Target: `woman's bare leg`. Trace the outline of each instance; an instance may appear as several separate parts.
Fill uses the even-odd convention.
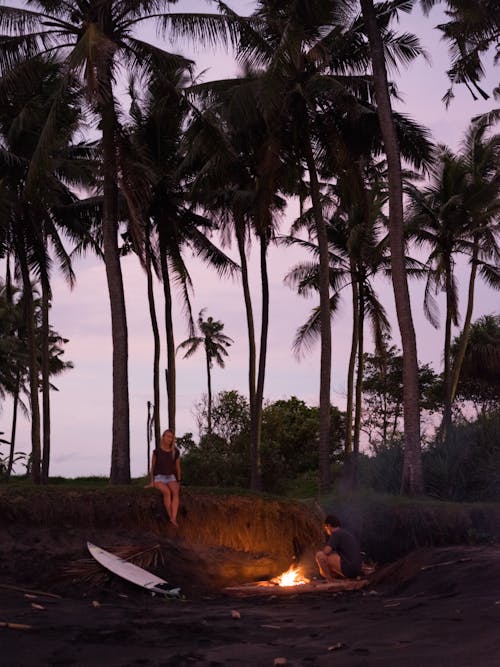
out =
[[[170,521],[172,521],[172,495],[168,485],[161,482],[154,482],[154,487],[158,489],[162,493],[163,501],[167,515]]]
[[[180,485],[176,480],[175,482],[169,482],[168,487],[171,493],[171,512],[170,519],[172,523],[176,526],[178,526],[177,521],[177,516],[179,505],[179,495]]]

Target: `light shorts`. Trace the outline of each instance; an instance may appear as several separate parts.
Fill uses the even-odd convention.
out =
[[[159,474],[154,476],[154,482],[158,482],[162,483],[167,484],[171,482],[176,482],[176,476],[174,475],[169,475]]]

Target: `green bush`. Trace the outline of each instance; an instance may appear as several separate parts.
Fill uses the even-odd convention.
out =
[[[427,492],[433,497],[461,501],[470,501],[483,500],[496,501],[500,500],[500,412],[480,416],[475,422],[459,424],[451,429],[446,441],[442,444],[433,444],[423,455],[424,472]]]
[[[212,434],[205,433],[198,444],[193,441],[191,433],[181,437],[177,441],[183,453],[183,476],[188,484],[207,486],[248,487],[250,482],[250,430],[249,407],[246,399],[235,391],[223,391],[214,398],[212,417]],[[319,461],[318,450],[318,409],[307,405],[302,401],[293,396],[289,399],[270,403],[264,406],[262,424],[261,465],[263,490],[272,493],[285,493],[297,477],[309,474],[317,478]],[[342,444],[338,434],[344,432],[343,415],[333,406],[331,412],[331,463],[338,461],[342,451]]]
[[[451,428],[445,443],[434,442],[423,453],[422,462],[426,494],[436,499],[459,501],[500,501],[500,412],[481,415],[475,422],[458,424]],[[381,493],[399,494],[403,462],[403,443],[395,442],[388,446],[382,447],[372,456],[360,455],[358,467],[360,484]]]
[[[361,485],[372,489],[378,492],[396,494],[400,492],[403,461],[403,447],[400,441],[395,441],[387,446],[380,447],[375,456],[369,456],[362,454],[359,455],[358,467],[358,478]]]

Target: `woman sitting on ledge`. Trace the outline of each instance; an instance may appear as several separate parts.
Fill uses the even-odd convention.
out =
[[[146,486],[156,488],[162,493],[164,505],[169,519],[174,526],[178,526],[177,520],[177,516],[179,505],[179,490],[181,478],[180,457],[179,451],[175,445],[175,436],[172,430],[168,429],[163,434],[161,440],[160,447],[153,452],[150,470],[150,483]]]

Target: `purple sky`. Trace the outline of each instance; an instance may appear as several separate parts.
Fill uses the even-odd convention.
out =
[[[111,342],[107,290],[103,266],[93,258],[75,261],[77,284],[72,293],[58,276],[53,279],[54,298],[51,319],[56,330],[69,340],[65,357],[73,361],[75,368],[54,381],[60,392],[52,392],[52,475],[78,476],[109,473],[111,442]],[[448,85],[445,73],[448,63],[447,50],[434,26],[442,21],[442,15],[435,9],[428,19],[415,12],[404,20],[400,28],[418,34],[432,59],[431,65],[420,59],[398,78],[404,111],[431,129],[434,139],[456,149],[471,117],[495,107],[493,100],[474,102],[465,88],[458,86],[453,104],[447,111],[440,100]],[[291,345],[296,330],[305,320],[317,301],[300,298],[283,284],[283,277],[291,266],[301,259],[297,250],[272,248],[269,255],[271,305],[265,397],[272,400],[297,396],[311,405],[317,404],[319,388],[319,345],[299,362],[292,356]],[[124,258],[123,267],[127,302],[130,352],[129,371],[131,426],[131,467],[133,476],[144,474],[146,467],[146,404],[152,397],[152,339],[147,305],[145,277],[135,258]],[[214,272],[188,258],[195,291],[192,301],[195,316],[202,309],[225,324],[224,332],[235,340],[225,369],[214,368],[213,390],[234,389],[247,394],[247,340],[241,286],[236,280],[220,281]],[[192,431],[197,438],[193,407],[206,390],[205,362],[201,351],[187,361],[178,356],[178,399],[177,434]],[[346,292],[341,310],[333,325],[332,402],[344,408],[347,364],[351,335],[350,295]],[[413,284],[411,290],[420,362],[433,362],[435,370],[440,370],[443,331],[433,329],[422,314],[422,286]],[[231,56],[223,53],[194,52],[190,46],[184,46],[183,53],[200,62],[200,69],[210,68],[203,77],[208,80],[236,72]],[[500,310],[498,295],[479,283],[473,318]],[[399,344],[391,286],[380,280],[380,292],[394,325],[394,341]],[[255,313],[260,309],[258,259],[256,248],[250,254]],[[29,423],[21,422],[16,445],[19,451],[29,451]],[[176,344],[188,336],[181,312],[177,310],[175,316]],[[176,5],[175,10],[206,11],[207,3],[187,0]],[[0,414],[0,431],[10,432],[11,409],[8,402]],[[468,273],[464,263],[458,275],[463,307]],[[251,12],[252,2],[234,0],[229,4],[242,14]],[[287,233],[296,208],[292,201],[289,212],[283,219],[281,231]],[[490,61],[485,88],[491,90],[496,82]],[[166,396],[162,385],[162,426],[166,427]],[[162,301],[159,286],[156,291],[158,317],[162,320]],[[165,46],[179,52],[179,46]],[[234,248],[229,251],[236,259]],[[153,31],[147,38],[154,39]]]

